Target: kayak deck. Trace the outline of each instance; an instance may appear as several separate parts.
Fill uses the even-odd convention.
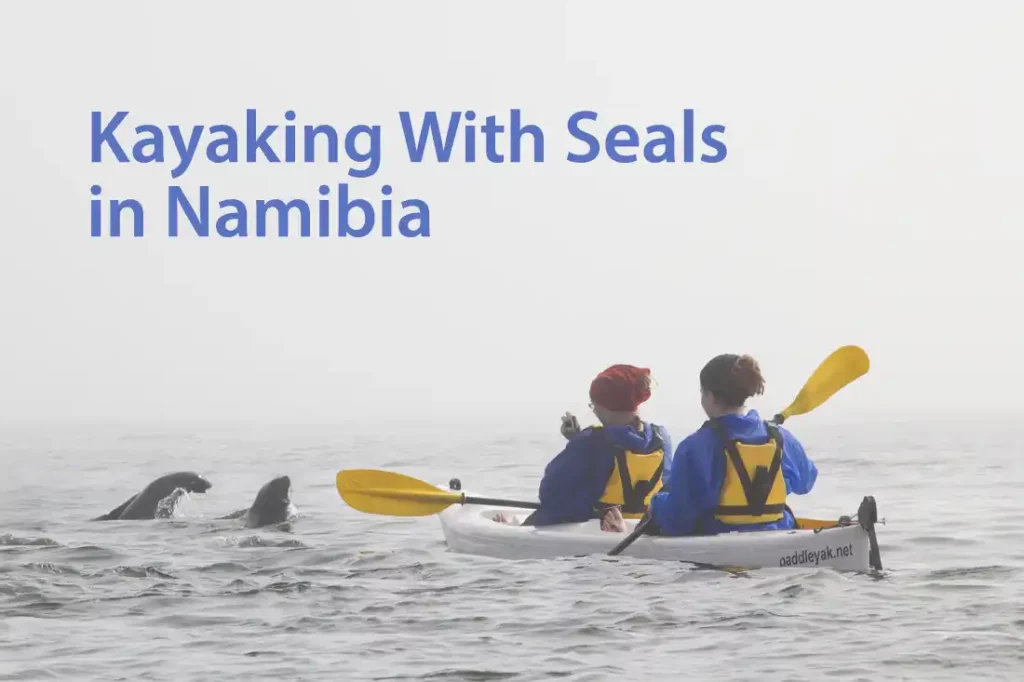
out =
[[[708,536],[640,536],[621,555],[645,559],[657,559],[733,568],[796,567],[828,567],[840,570],[863,571],[882,568],[873,531],[877,516],[873,498],[865,497],[858,512],[858,521],[843,520],[825,528],[774,531],[737,532]],[[497,522],[493,519],[500,513],[507,518],[515,517],[518,525],[531,511],[495,505],[455,504],[438,514],[448,547],[455,552],[505,559],[543,559],[608,553],[627,534],[601,531],[599,520],[540,527],[522,526]],[[627,532],[632,531],[638,521],[626,519]]]

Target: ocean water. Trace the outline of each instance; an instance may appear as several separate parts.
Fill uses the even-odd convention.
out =
[[[882,576],[843,574],[823,569],[769,569],[739,573],[694,568],[688,564],[601,557],[515,562],[458,555],[447,550],[436,517],[396,518],[361,514],[344,505],[333,486],[337,469],[360,467],[390,469],[442,484],[454,476],[477,493],[533,500],[543,465],[560,447],[556,418],[550,427],[513,431],[417,429],[357,433],[338,427],[175,426],[7,427],[0,428],[0,453],[6,473],[0,482],[0,679],[7,680],[605,680],[664,678],[704,680],[1024,680],[1024,537],[1022,427],[1012,421],[792,425],[821,469],[815,492],[791,502],[800,515],[829,516],[855,512],[862,495],[873,494],[879,503]],[[163,473],[194,469],[214,482],[210,493],[184,499],[174,520],[90,523]],[[299,517],[288,530],[248,530],[214,517],[248,506],[264,481],[288,473]]]

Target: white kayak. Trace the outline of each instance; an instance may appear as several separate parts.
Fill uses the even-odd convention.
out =
[[[675,537],[642,535],[622,552],[622,556],[683,562],[720,567],[747,569],[774,567],[812,568],[825,567],[849,571],[866,571],[882,568],[873,530],[877,515],[873,498],[865,497],[857,514],[858,522],[845,518],[832,527],[778,531],[738,532],[708,536]],[[532,510],[493,505],[453,504],[438,514],[448,547],[455,552],[505,559],[539,559],[606,554],[625,538],[625,534],[602,531],[598,520],[538,527],[501,523],[494,520],[498,513],[521,522]],[[627,530],[633,530],[638,520],[626,520]]]

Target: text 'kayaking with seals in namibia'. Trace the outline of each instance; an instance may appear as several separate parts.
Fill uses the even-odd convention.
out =
[[[347,176],[363,180],[375,176],[384,161],[381,125],[354,124],[342,135],[331,124],[296,125],[296,112],[284,111],[285,124],[260,124],[255,109],[246,109],[243,131],[227,124],[181,126],[127,123],[130,111],[91,112],[91,163],[98,164],[111,159],[119,164],[163,164],[170,159],[172,180],[183,176],[198,158],[213,164],[254,164],[339,163],[341,149],[349,163]],[[355,195],[348,183],[334,180],[317,184],[317,198],[261,198],[251,203],[239,198],[221,198],[205,184],[191,190],[175,183],[167,188],[166,220],[169,238],[190,231],[199,237],[265,237],[276,233],[281,238],[296,233],[303,237],[366,237],[376,232],[382,237],[431,237],[431,211],[425,199],[396,196],[393,184],[381,183],[375,200]],[[520,164],[525,158],[536,164],[545,162],[545,134],[537,124],[523,122],[521,109],[511,109],[506,124],[493,114],[482,118],[473,110],[450,112],[444,132],[437,111],[426,111],[416,123],[410,111],[397,112],[408,163],[421,164],[432,150],[431,162],[450,164],[457,149],[460,163]],[[596,111],[580,110],[569,116],[566,126],[574,145],[564,156],[566,162],[582,165],[603,157],[620,164],[720,163],[728,157],[723,124],[708,124],[698,131],[694,109],[682,111],[680,130],[665,124],[646,125],[642,132],[627,123],[614,124],[601,138],[586,128],[600,119]],[[141,200],[126,197],[104,198],[108,191],[95,182],[90,186],[90,235],[120,237],[123,230],[138,238],[145,235],[146,211]],[[698,153],[700,144],[711,153]],[[524,148],[533,152],[524,158]]]

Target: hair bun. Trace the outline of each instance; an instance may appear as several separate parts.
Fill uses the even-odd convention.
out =
[[[732,375],[736,382],[748,397],[763,394],[765,383],[758,363],[752,356],[745,354],[738,357],[734,364]]]

